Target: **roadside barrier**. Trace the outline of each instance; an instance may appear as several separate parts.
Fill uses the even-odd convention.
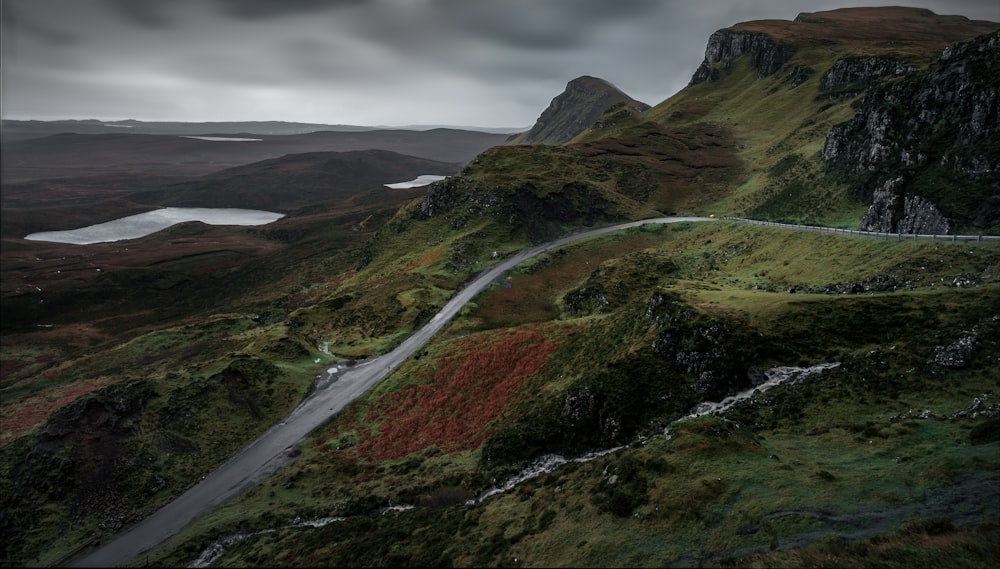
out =
[[[849,235],[868,238],[899,241],[912,240],[928,240],[934,242],[1000,242],[1000,236],[994,235],[907,234],[851,230],[818,226],[800,225],[756,220],[734,217],[723,217],[719,219],[758,225],[808,230]]]

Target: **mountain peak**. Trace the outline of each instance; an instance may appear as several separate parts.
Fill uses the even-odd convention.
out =
[[[560,144],[567,142],[593,125],[596,120],[610,107],[623,102],[641,112],[649,108],[648,104],[634,99],[606,80],[588,75],[583,75],[568,82],[564,91],[553,99],[548,107],[543,111],[530,131],[513,136],[508,140],[508,144],[531,144],[535,143]]]
[[[567,90],[574,88],[601,88],[617,90],[615,86],[609,82],[603,79],[587,75],[584,75],[571,80],[567,84]]]

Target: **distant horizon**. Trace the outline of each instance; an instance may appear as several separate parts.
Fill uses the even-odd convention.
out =
[[[430,130],[438,128],[483,129],[517,132],[530,130],[533,125],[515,126],[470,125],[454,124],[423,124],[419,123],[401,124],[379,124],[375,125],[365,124],[313,122],[275,119],[229,120],[200,121],[196,120],[149,120],[130,118],[121,119],[87,118],[29,118],[7,117],[0,117],[0,121],[34,122],[47,123],[73,122],[90,123],[99,123],[106,126],[110,124],[130,122],[144,124],[222,125],[279,123],[289,125],[344,127],[372,129],[387,129]]]

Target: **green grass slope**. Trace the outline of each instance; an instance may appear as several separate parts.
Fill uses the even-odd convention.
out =
[[[1000,384],[997,368],[1000,251],[996,247],[883,241],[720,223],[636,230],[568,246],[520,268],[476,301],[419,355],[303,443],[299,461],[170,541],[149,559],[171,564],[189,563],[215,540],[236,533],[249,534],[217,561],[221,566],[306,565],[416,565],[501,566],[598,566],[724,565],[742,558],[778,564],[780,551],[800,551],[786,563],[823,556],[846,563],[860,555],[935,560],[945,535],[974,567],[996,558],[994,550],[977,546],[979,536],[996,536],[998,448],[995,393]],[[721,401],[727,394],[751,387],[762,372],[777,366],[807,367],[823,363],[840,365],[753,396],[720,417],[685,418],[699,401]],[[552,452],[568,458],[609,450],[608,454],[559,468],[472,504],[467,503]],[[294,526],[293,521],[329,518],[344,518],[320,527]],[[851,283],[869,291],[845,294],[836,287]],[[918,541],[894,551],[883,543]]]
[[[762,77],[754,53],[748,53],[726,65],[715,63],[716,80],[695,82],[645,113],[610,112],[588,131],[576,137],[576,142],[614,136],[640,122],[654,122],[664,129],[707,124],[728,131],[739,159],[745,164],[745,179],[711,206],[717,211],[728,215],[857,229],[865,212],[864,194],[870,198],[871,188],[830,171],[821,154],[830,129],[853,118],[867,86],[896,80],[895,72],[866,78],[861,76],[845,84],[826,84],[827,73],[840,61],[864,61],[868,59],[896,62],[913,71],[924,70],[939,58],[945,47],[998,30],[999,23],[971,21],[959,16],[939,16],[926,10],[898,7],[847,9],[801,15],[793,21],[773,20],[746,22],[729,28],[736,33],[764,34],[774,46],[784,46],[791,56],[775,72]],[[934,172],[936,202],[948,202],[941,194],[958,195],[964,190],[953,174]],[[919,109],[920,100],[895,110],[905,115]],[[961,220],[972,219],[966,210],[950,211]],[[935,157],[942,153],[940,149],[920,149]],[[948,144],[957,144],[954,131]],[[976,71],[977,77],[990,76]]]

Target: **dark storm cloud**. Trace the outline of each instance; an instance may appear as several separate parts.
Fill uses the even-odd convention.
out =
[[[170,26],[172,21],[165,13],[164,9],[167,3],[161,0],[104,0],[113,10],[126,19],[141,26],[151,28],[162,28]]]
[[[437,11],[437,17],[452,23],[456,29],[471,35],[476,35],[518,49],[568,49],[587,44],[595,28],[634,18],[647,16],[658,11],[657,2],[649,0],[620,0],[613,2],[594,0],[552,0],[541,2],[530,0],[513,0],[505,2],[468,2],[461,0],[439,0],[432,5]]]
[[[342,6],[362,4],[369,0],[213,0],[227,14],[234,17],[244,19],[264,19],[295,14],[325,12]]]
[[[708,37],[714,31],[743,21],[769,18],[792,19],[799,13],[870,4],[862,0],[715,0],[703,2],[647,0],[0,0],[4,24],[3,113],[8,118],[134,118],[154,120],[273,120],[365,124],[442,124],[527,127],[571,79],[586,74],[604,78],[639,100],[656,105],[687,84],[702,59]],[[1000,3],[995,0],[895,0],[900,3],[978,19],[1000,20]]]
[[[17,8],[9,4],[2,4],[2,27],[5,38],[14,37],[21,35],[33,37],[45,43],[60,46],[70,46],[78,42],[79,38],[71,32],[57,29],[51,29],[42,23],[22,16]]]

